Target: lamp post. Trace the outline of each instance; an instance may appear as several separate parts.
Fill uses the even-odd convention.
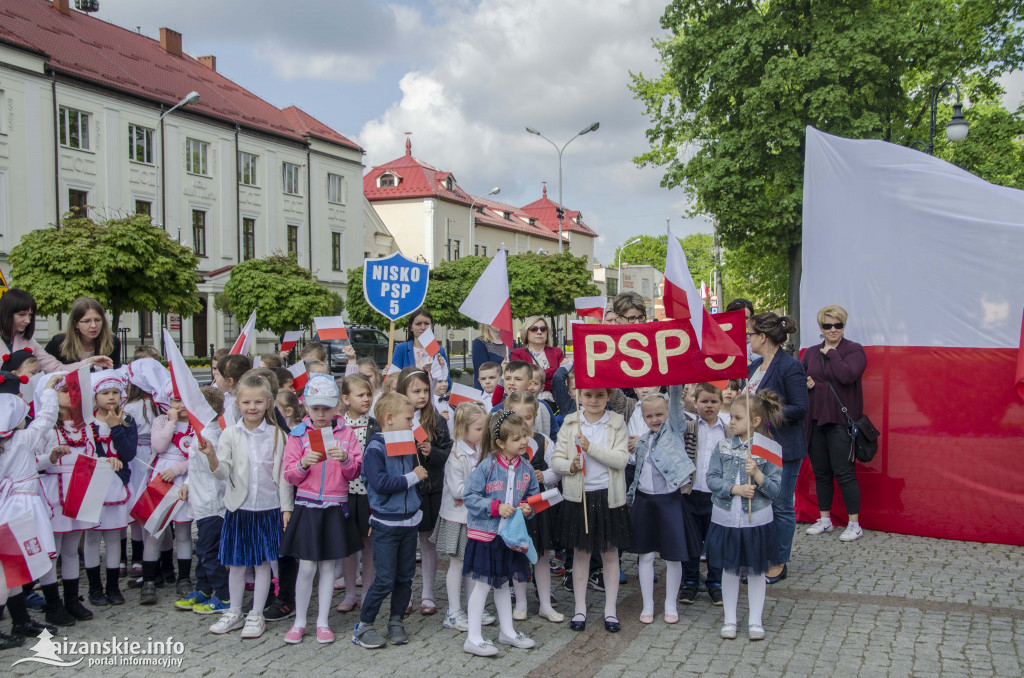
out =
[[[951,142],[961,141],[968,136],[969,124],[963,116],[963,106],[960,91],[956,84],[951,81],[947,81],[936,87],[931,87],[929,140],[927,144],[919,140],[912,142],[911,147],[918,145],[922,146],[929,155],[934,155],[934,140],[937,129],[937,109],[939,98],[951,88],[955,90],[957,98],[953,108],[951,119],[946,126],[946,138]]]
[[[600,122],[595,122],[590,125],[576,134],[560,148],[552,141],[535,129],[531,127],[525,127],[526,131],[531,134],[536,135],[547,141],[555,148],[558,155],[559,165],[559,204],[557,213],[559,222],[559,254],[563,253],[563,225],[564,211],[562,201],[562,156],[565,149],[573,140],[580,136],[597,130],[600,126]]]
[[[474,197],[470,207],[469,234],[471,244],[475,239],[475,204],[482,198],[480,197]],[[486,197],[499,194],[501,189],[497,186],[495,186],[487,193],[482,197]],[[450,243],[449,245],[449,260],[450,258]]]
[[[624,244],[619,250],[617,256],[617,264],[616,269],[618,273],[618,293],[622,293],[621,254],[628,247],[641,241],[643,239],[638,237]]]

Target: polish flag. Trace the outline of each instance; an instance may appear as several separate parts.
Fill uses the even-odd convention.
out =
[[[332,427],[325,427],[323,428],[307,428],[306,432],[308,436],[311,450],[321,453],[326,455],[327,449],[336,446]]]
[[[707,382],[721,390],[725,390],[728,386],[729,380],[717,380],[715,381]]]
[[[262,355],[257,355],[253,357],[252,365],[252,369],[256,369],[260,368],[262,360]]]
[[[19,587],[37,579],[48,571],[50,567],[49,554],[44,551],[41,546],[36,525],[31,513],[26,511],[14,517],[8,522],[0,525],[0,589],[6,596],[6,590]]]
[[[575,441],[576,454],[580,461],[581,470],[584,476],[586,475],[586,457],[581,446],[580,440],[576,436]]]
[[[182,402],[186,411],[189,421],[197,437],[201,436],[203,430],[212,423],[216,422],[218,418],[216,411],[209,405],[201,391],[198,383],[189,369],[183,357],[170,332],[164,327],[164,344],[166,351],[174,396]]]
[[[243,327],[241,332],[232,347],[229,353],[233,355],[237,354],[244,355],[248,355],[250,351],[250,347],[255,333],[256,310],[254,309]]]
[[[103,504],[110,486],[117,478],[109,464],[105,460],[78,453],[66,486],[62,512],[65,517],[98,524]]]
[[[316,331],[320,340],[331,340],[335,339],[342,340],[347,340],[348,336],[344,321],[341,316],[333,316],[329,317],[314,317],[314,323]]]
[[[1019,345],[1015,378],[1015,389],[1018,396],[1024,400],[1024,319],[1022,319],[1021,334],[1020,345]]]
[[[414,422],[411,430],[416,443],[418,444],[429,440],[429,437],[427,433],[423,428],[419,422]]]
[[[447,381],[449,374],[449,370],[446,362],[442,359],[434,359],[431,364],[430,373],[431,378],[436,382]]]
[[[728,356],[745,357],[745,349],[740,349],[716,323],[712,321],[695,286],[689,270],[685,254],[678,240],[668,231],[668,250],[664,283],[664,292],[663,299],[666,317],[677,319],[689,319],[694,330],[698,346],[703,354],[711,356]]]
[[[448,401],[451,407],[456,408],[463,403],[472,402],[476,402],[483,405],[489,402],[490,396],[483,391],[462,384],[457,382],[453,382]]]
[[[759,433],[755,433],[753,439],[752,454],[758,456],[767,460],[774,465],[781,468],[783,463],[782,449],[780,444],[768,437]]]
[[[302,331],[289,331],[285,333],[280,346],[280,351],[285,352],[289,351],[296,346],[298,341],[302,336]]]
[[[401,456],[415,454],[417,450],[416,443],[412,430],[406,431],[384,431],[383,436],[385,441],[387,456]]]
[[[528,439],[529,461],[532,462],[539,448],[536,440],[532,437]]]
[[[418,340],[421,346],[428,354],[432,358],[438,354],[440,350],[440,346],[434,334],[430,328],[427,328],[420,336]]]
[[[533,509],[535,513],[539,513],[563,501],[563,496],[557,488],[553,488],[529,497],[525,500]]]
[[[300,361],[287,368],[293,379],[293,390],[298,393],[302,391],[308,381],[308,374],[305,365],[303,361]]]
[[[159,537],[170,523],[175,509],[180,500],[178,496],[177,487],[172,483],[163,480],[159,474],[154,476],[136,502],[130,513],[149,534],[155,537]]]
[[[584,318],[593,318],[599,322],[603,322],[607,301],[605,297],[601,296],[593,296],[589,297],[578,297],[574,299],[576,314]]]
[[[706,302],[709,296],[709,292],[708,287],[704,281],[701,281],[700,286],[700,296],[702,301]]]
[[[498,329],[503,343],[510,348],[514,339],[507,267],[507,256],[505,250],[499,250],[484,271],[459,309],[460,313],[471,319]]]
[[[76,428],[91,424],[94,418],[93,393],[89,365],[76,371],[68,373],[65,378],[71,407],[72,419]]]

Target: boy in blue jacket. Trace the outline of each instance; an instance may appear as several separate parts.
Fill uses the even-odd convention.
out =
[[[392,392],[381,396],[374,409],[374,415],[383,431],[371,437],[364,450],[361,478],[366,488],[371,512],[371,538],[376,576],[362,604],[359,621],[355,627],[352,640],[354,644],[370,649],[383,648],[388,641],[375,630],[374,623],[385,596],[391,595],[391,607],[388,625],[388,634],[392,643],[398,645],[408,643],[408,637],[402,619],[411,597],[416,564],[417,528],[422,518],[419,495],[414,486],[427,477],[427,470],[418,463],[419,454],[388,456],[383,433],[411,430],[414,410],[407,396]]]

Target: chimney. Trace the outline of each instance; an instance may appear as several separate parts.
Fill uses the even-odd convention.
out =
[[[71,12],[69,4],[70,0],[53,0],[53,4],[56,9],[62,14],[66,16],[71,16]]]
[[[160,39],[161,47],[169,54],[180,57],[182,56],[182,37],[181,33],[165,27],[160,27]]]
[[[216,57],[212,55],[198,57],[198,61],[203,65],[215,72],[217,71],[216,64]]]

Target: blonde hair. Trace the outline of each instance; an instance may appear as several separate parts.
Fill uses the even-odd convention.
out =
[[[261,354],[260,359],[260,367],[265,368],[272,369],[276,367],[283,367],[283,362],[278,354]]]
[[[641,408],[642,413],[644,404],[662,404],[668,407],[668,403],[660,393],[653,393],[645,396],[640,400],[639,404]]]
[[[535,315],[527,318],[521,328],[520,333],[520,340],[525,348],[529,346],[528,335],[529,337],[529,330],[537,321],[542,321],[548,329],[546,335],[545,346],[552,346],[553,344],[551,328],[548,322],[543,316]]]
[[[141,344],[135,348],[133,359],[147,358],[153,358],[159,361],[163,361],[163,357],[157,349],[151,345]]]
[[[846,323],[848,318],[848,313],[843,307],[836,305],[827,305],[819,310],[817,316],[817,322],[820,327],[825,321],[825,316],[830,316],[836,318],[839,322]]]
[[[300,360],[306,361],[313,360],[326,361],[327,357],[326,349],[322,343],[314,341],[310,341],[304,345],[299,354]]]
[[[490,325],[480,323],[479,330],[481,336],[480,338],[487,343],[497,344],[502,343],[500,336],[500,332],[497,329]]]
[[[374,407],[373,412],[374,418],[383,426],[387,415],[398,415],[407,407],[412,407],[411,401],[403,394],[392,392],[381,396]]]
[[[200,391],[209,405],[217,414],[219,416],[223,414],[224,396],[220,390],[214,386],[205,386],[200,388]]]
[[[533,409],[535,414],[539,411],[539,403],[536,397],[530,391],[522,390],[508,394],[505,400],[505,409],[510,409],[516,405],[524,405]]]
[[[70,312],[68,328],[61,346],[61,353],[70,362],[80,361],[83,357],[84,350],[80,334],[77,328],[77,324],[89,310],[97,311],[101,320],[101,330],[94,343],[93,352],[95,356],[108,356],[113,350],[113,336],[103,306],[96,300],[89,297],[79,297],[73,304]]]
[[[236,386],[236,393],[238,398],[241,399],[241,393],[243,389],[252,389],[262,391],[266,398],[267,402],[267,407],[264,414],[264,417],[267,423],[276,427],[277,425],[275,414],[275,390],[271,382],[265,375],[261,374],[256,370],[252,370],[242,375]]]
[[[453,437],[456,442],[464,439],[469,426],[480,417],[486,417],[487,413],[478,403],[472,402],[467,402],[458,406],[455,411],[453,425]]]
[[[735,397],[729,407],[745,407],[748,400],[751,421],[755,417],[761,419],[761,424],[755,431],[771,437],[770,428],[776,428],[784,424],[782,400],[775,392],[768,390],[763,390],[753,394],[743,393]]]
[[[351,374],[340,380],[340,385],[341,395],[348,396],[352,394],[353,389],[363,387],[367,389],[368,393],[372,396],[374,394],[371,381],[364,375],[360,374]]]

